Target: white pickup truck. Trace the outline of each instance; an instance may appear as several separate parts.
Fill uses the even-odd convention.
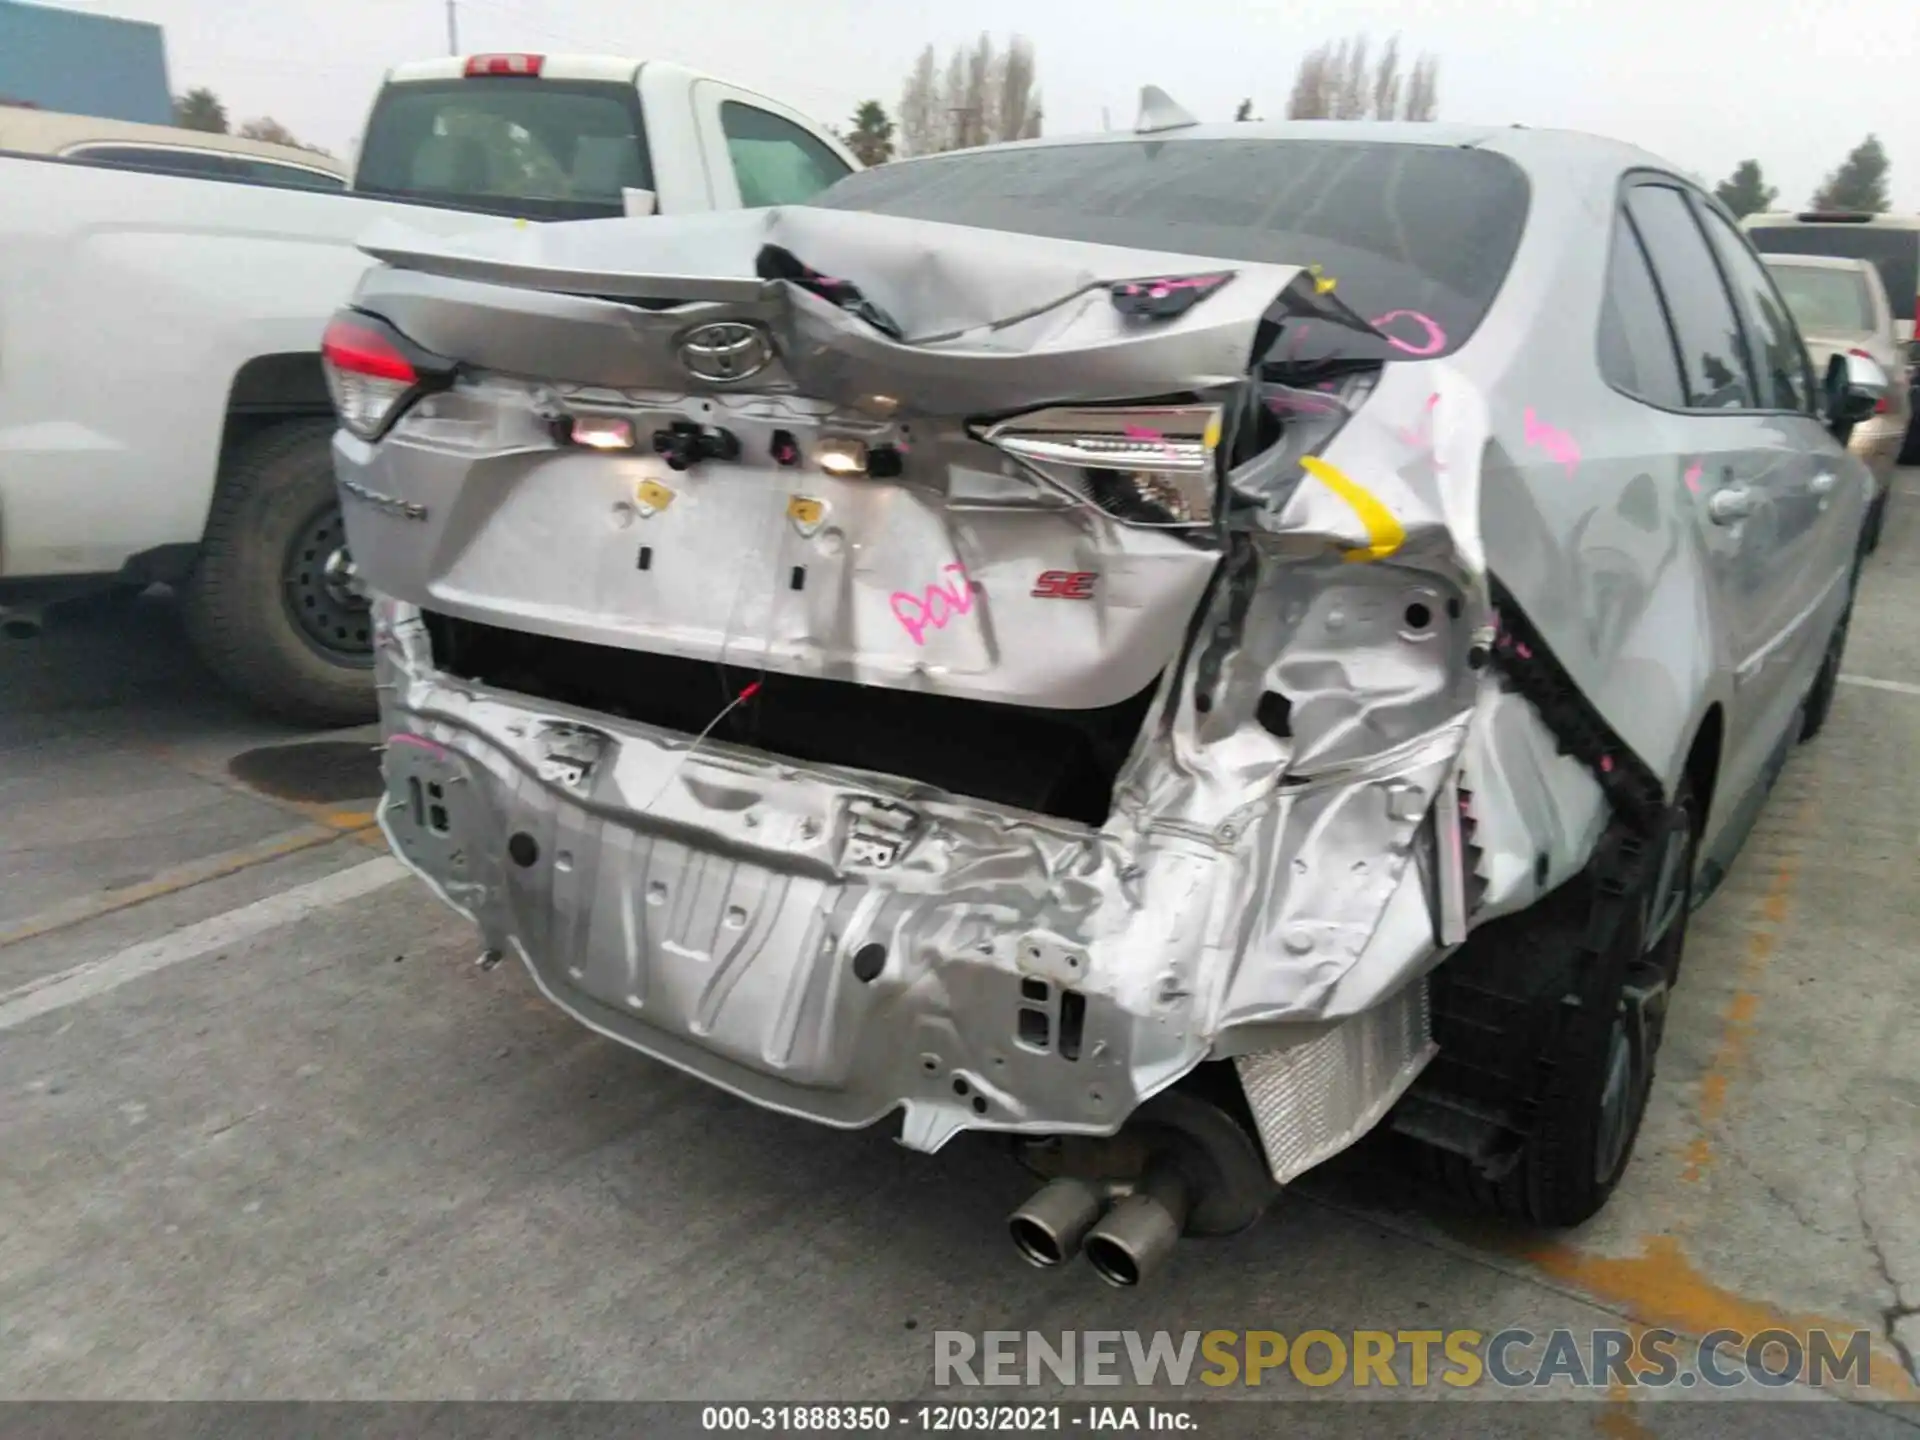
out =
[[[353,724],[374,716],[368,613],[346,552],[328,453],[334,422],[318,354],[324,327],[370,263],[356,241],[382,219],[445,235],[493,225],[799,203],[858,165],[824,128],[776,101],[672,64],[609,57],[514,55],[455,57],[396,67],[381,88],[364,131],[350,193],[306,192],[247,182],[144,173],[78,160],[0,152],[0,492],[0,629],[15,637],[36,635],[47,603],[91,590],[165,582],[181,589],[189,632],[213,671],[256,706],[296,724]]]

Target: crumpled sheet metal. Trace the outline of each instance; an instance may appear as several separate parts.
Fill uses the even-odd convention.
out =
[[[1241,384],[1257,329],[1276,296],[1304,269],[1022,236],[901,218],[796,207],[669,219],[612,220],[494,232],[452,241],[390,226],[365,238],[360,248],[387,263],[365,276],[356,301],[388,315],[419,343],[490,368],[563,381],[628,385],[678,369],[673,347],[694,324],[731,319],[758,319],[774,332],[781,364],[754,382],[756,392],[787,390],[844,403],[879,394],[904,410],[935,414],[1005,412],[1050,403],[1163,393],[1170,381],[1203,393]],[[764,245],[788,250],[822,273],[857,276],[858,289],[901,326],[904,342],[792,282],[759,279],[754,261]],[[1181,316],[1151,321],[1121,314],[1105,288],[1118,280],[1231,272],[1235,279]],[[517,323],[508,335],[481,317],[483,307],[512,307]],[[621,296],[687,300],[670,310],[637,309]],[[501,294],[508,285],[524,292],[518,301]],[[550,339],[538,340],[544,311]]]
[[[1578,867],[1602,810],[1590,778],[1567,770],[1537,717],[1467,664],[1467,647],[1491,630],[1487,577],[1507,562],[1482,536],[1487,466],[1517,451],[1472,373],[1449,362],[1386,365],[1370,393],[1245,382],[1245,353],[1259,315],[1304,269],[1239,266],[1236,283],[1129,341],[1105,292],[1085,289],[1087,256],[1022,239],[1011,247],[1031,265],[1003,285],[960,271],[918,310],[892,267],[850,252],[878,217],[831,215],[848,253],[779,231],[812,266],[848,261],[863,291],[906,327],[973,322],[993,333],[922,347],[897,342],[792,284],[665,315],[565,293],[513,302],[555,324],[532,345],[572,380],[618,385],[619,344],[666,345],[691,316],[753,315],[785,329],[784,387],[844,399],[880,383],[906,406],[989,409],[1219,385],[1307,422],[1235,474],[1219,575],[1116,783],[1113,817],[1097,832],[997,810],[904,781],[804,767],[501,696],[434,674],[413,607],[384,602],[379,654],[390,785],[381,820],[397,850],[477,920],[491,947],[518,951],[548,994],[586,1023],[772,1107],[855,1126],[904,1104],[906,1142],[930,1150],[964,1127],[1101,1133],[1207,1056],[1243,1054],[1273,1027],[1363,1015],[1410,988],[1443,953],[1440,854],[1423,830],[1441,799],[1475,817],[1477,844],[1466,850],[1493,906],[1525,904],[1542,853],[1556,878]],[[389,251],[411,270],[373,271],[361,295],[421,343],[488,364],[475,300],[513,270]],[[1088,1005],[1081,1059],[1023,1048],[1012,1030],[1023,978],[1079,991]],[[858,861],[856,809],[878,797],[914,815],[913,837],[889,867]],[[636,243],[641,232],[610,221],[598,237],[577,226],[520,233],[511,243],[572,245],[564,291],[592,272],[590,245]],[[605,760],[574,780],[553,769],[557,727],[596,732]],[[400,799],[415,779],[450,797],[452,839],[416,824]],[[567,865],[511,874],[498,857],[502,833],[524,833]],[[735,257],[791,219],[785,212],[697,227],[700,236],[736,235]],[[889,253],[904,277],[938,238],[902,221]],[[1124,252],[1126,273],[1219,270],[1218,262]],[[872,985],[848,980],[850,958],[871,944],[891,958]],[[517,373],[546,374],[519,333]],[[1284,724],[1262,723],[1263,698],[1289,702]],[[996,316],[1069,296],[997,329]],[[958,309],[967,282],[991,297]],[[1234,376],[1219,357],[1242,345]]]

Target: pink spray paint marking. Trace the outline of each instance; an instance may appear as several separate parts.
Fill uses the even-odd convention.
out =
[[[893,614],[916,646],[924,646],[926,630],[942,630],[953,617],[969,613],[973,604],[973,587],[960,564],[950,563],[942,568],[956,579],[929,584],[920,595],[898,590],[890,596],[889,604]]]
[[[1419,428],[1400,427],[1398,431],[1399,438],[1410,447],[1418,451],[1430,449],[1433,444],[1433,415],[1440,399],[1439,393],[1431,394],[1421,414]]]
[[[1697,459],[1684,473],[1684,480],[1689,489],[1695,494],[1699,494],[1701,490],[1700,479],[1702,472],[1702,464]]]
[[[1427,357],[1440,353],[1447,345],[1447,334],[1433,319],[1422,312],[1409,309],[1400,309],[1388,312],[1372,320],[1369,324],[1384,334],[1388,323],[1403,317],[1411,320],[1425,329],[1427,337],[1425,344],[1413,344],[1390,334],[1385,335],[1387,342],[1395,348],[1416,357]]]
[[[1162,432],[1153,428],[1131,425],[1123,426],[1124,435],[1129,439],[1159,443],[1165,456],[1173,456],[1177,454],[1176,448],[1166,441]]]
[[[438,759],[445,759],[448,753],[445,748],[425,738],[404,732],[391,735],[387,742],[389,746],[396,745],[412,747],[425,751]]]
[[[1566,432],[1537,421],[1533,409],[1528,406],[1523,415],[1525,443],[1542,450],[1554,460],[1564,466],[1570,479],[1576,475],[1581,461],[1581,453],[1578,446]]]

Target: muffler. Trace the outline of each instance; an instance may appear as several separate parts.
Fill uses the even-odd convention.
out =
[[[30,640],[38,637],[44,628],[42,610],[37,606],[23,607],[0,607],[0,634],[14,640]]]
[[[1079,1252],[1084,1236],[1100,1217],[1105,1202],[1102,1193],[1088,1182],[1072,1178],[1057,1178],[1040,1189],[1009,1218],[1009,1230],[1016,1247],[1029,1263],[1045,1269],[1060,1266]]]
[[[1162,1265],[1174,1251],[1186,1227],[1190,1202],[1189,1186],[1178,1170],[1163,1162],[1150,1169],[1137,1189],[1116,1202],[1085,1237],[1084,1248],[1087,1259],[1101,1279],[1117,1287],[1133,1287]]]

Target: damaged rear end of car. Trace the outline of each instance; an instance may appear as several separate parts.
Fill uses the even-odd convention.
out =
[[[380,822],[396,853],[480,931],[486,957],[517,956],[550,1000],[593,1029],[764,1106],[841,1128],[897,1117],[901,1143],[930,1152],[965,1130],[1007,1134],[1046,1185],[1013,1221],[1023,1254],[1045,1266],[1084,1249],[1113,1283],[1137,1282],[1181,1233],[1226,1233],[1252,1223],[1272,1191],[1372,1129],[1434,1056],[1426,975],[1481,919],[1525,904],[1582,867],[1607,821],[1602,786],[1492,667],[1514,643],[1478,540],[1478,478],[1490,422],[1438,319],[1410,306],[1363,316],[1313,254],[1288,262],[1177,253],[850,210],[794,208],[673,220],[585,222],[459,246],[393,234],[330,336],[328,364],[345,422],[335,453],[353,559],[372,592],[387,785]]]

